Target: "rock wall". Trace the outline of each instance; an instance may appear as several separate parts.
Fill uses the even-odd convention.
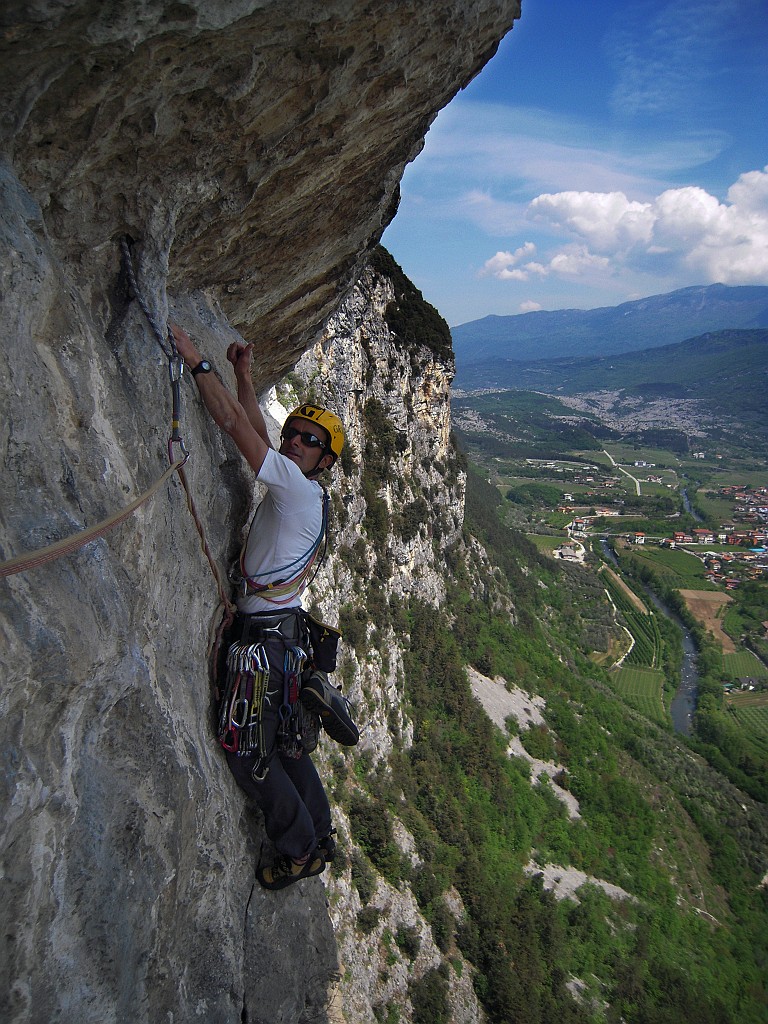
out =
[[[111,2],[40,2],[6,6],[0,82],[3,100],[0,147],[39,206],[57,253],[103,327],[110,317],[103,285],[118,273],[115,240],[126,233],[142,242],[142,265],[153,293],[166,278],[174,292],[206,289],[215,295],[235,328],[267,349],[261,370],[274,381],[294,362],[362,269],[366,255],[395,212],[402,169],[418,152],[435,113],[483,66],[520,9],[514,0],[368,3],[363,0],[218,0]]]
[[[118,241],[129,235],[143,298],[161,325],[169,312],[187,326],[223,374],[227,341],[242,336],[257,343],[257,386],[276,383],[310,344],[349,290],[396,205],[398,180],[439,107],[483,65],[519,10],[516,2],[439,3],[288,2],[40,3],[4,6],[1,58],[0,285],[2,296],[0,559],[31,551],[104,519],[156,482],[166,467],[171,415],[167,361],[125,282]],[[339,959],[323,881],[317,878],[276,897],[253,886],[253,866],[264,840],[259,823],[234,786],[211,739],[206,647],[218,597],[178,480],[175,476],[125,522],[67,558],[0,580],[3,740],[2,813],[0,1019],[11,1022],[323,1021]],[[236,552],[255,492],[233,447],[212,427],[185,378],[182,422],[190,487],[213,554],[220,567]],[[419,552],[434,554],[432,539],[420,529],[417,537],[392,539],[393,587],[441,597],[438,575],[424,569]],[[443,415],[445,370],[413,391],[404,377],[399,402],[421,425]],[[348,675],[369,691],[370,734],[385,751],[375,659],[353,661]],[[404,492],[378,495],[391,508],[428,472],[414,453]],[[442,498],[434,492],[446,536],[458,528],[453,493]],[[351,497],[346,529],[354,532],[366,510]],[[444,441],[431,423],[408,444]],[[337,559],[328,568],[343,581],[351,566]],[[354,435],[363,406],[346,404]],[[384,688],[396,703],[395,674]],[[348,360],[363,360],[355,339]],[[387,397],[388,416],[401,415]]]
[[[403,654],[411,638],[389,622],[392,603],[404,605],[411,596],[438,606],[445,598],[445,561],[452,551],[463,548],[462,528],[465,482],[451,438],[449,395],[454,359],[441,357],[424,345],[407,344],[390,330],[386,311],[398,300],[392,280],[380,271],[367,269],[314,347],[303,356],[292,375],[278,389],[277,417],[306,393],[341,411],[348,431],[348,450],[333,479],[332,552],[312,586],[312,598],[329,622],[349,623],[336,674],[353,704],[362,739],[354,752],[343,751],[332,743],[322,742],[318,757],[331,791],[341,798],[334,809],[342,862],[324,877],[339,957],[338,993],[347,1023],[372,1024],[381,1019],[411,1020],[411,985],[429,971],[441,967],[449,973],[450,1020],[456,1024],[476,1024],[483,1019],[472,985],[472,970],[455,948],[448,959],[440,951],[408,885],[395,886],[376,874],[369,899],[363,899],[352,877],[352,860],[360,856],[344,807],[356,793],[366,792],[356,780],[362,764],[385,771],[394,746],[410,747],[413,729],[405,710]],[[376,438],[391,428],[400,441],[384,480],[377,474]],[[413,839],[396,818],[393,829],[397,845],[416,867],[420,862]],[[401,512],[428,495],[429,512],[415,529]],[[403,929],[413,931],[419,949],[409,957],[391,938]],[[372,499],[382,501],[386,526],[369,516]],[[360,912],[373,913],[374,927],[361,926]],[[456,894],[451,909],[459,919],[464,911]]]

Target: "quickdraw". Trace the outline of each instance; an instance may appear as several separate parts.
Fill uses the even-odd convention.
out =
[[[283,701],[279,710],[278,747],[281,753],[290,758],[297,759],[301,757],[304,751],[300,717],[297,713],[301,707],[298,700],[300,687],[301,674],[307,659],[307,655],[303,648],[296,646],[287,646],[284,661]]]
[[[168,454],[170,463],[174,462],[174,447],[178,446],[186,462],[189,455],[180,431],[180,417],[181,407],[180,384],[183,376],[184,362],[177,349],[174,338],[169,325],[164,333],[152,314],[139,288],[127,239],[123,238],[120,242],[124,265],[134,296],[153,331],[160,347],[167,358],[172,395],[172,412],[171,435],[168,442]],[[164,344],[167,337],[168,347]]]
[[[214,663],[217,658],[223,632],[232,622],[236,610],[229,598],[216,562],[208,544],[204,528],[194,501],[184,468],[189,455],[181,433],[181,400],[180,387],[183,376],[184,362],[177,349],[170,326],[166,325],[166,332],[160,328],[139,288],[132,260],[128,239],[124,238],[120,242],[124,265],[134,296],[154,333],[160,347],[167,358],[172,397],[172,410],[171,433],[168,442],[168,455],[171,463],[178,463],[179,477],[184,489],[188,508],[195,524],[202,548],[217,586],[220,602],[224,609],[224,614],[209,645],[209,653],[213,650]],[[180,453],[179,459],[174,461],[174,451],[177,447]]]
[[[240,756],[255,755],[256,759],[252,773],[256,782],[264,779],[269,769],[263,726],[263,717],[270,672],[264,643],[246,644],[235,642],[230,647],[227,656],[227,675],[225,688],[219,707],[218,734],[221,745],[226,750]]]

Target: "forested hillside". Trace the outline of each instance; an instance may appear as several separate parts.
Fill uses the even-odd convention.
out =
[[[356,939],[384,949],[393,972],[401,956],[413,964],[425,953],[416,929],[391,925],[380,882],[391,892],[413,892],[440,958],[411,979],[409,1017],[396,1001],[382,997],[373,1007],[377,1021],[454,1024],[456,979],[466,972],[491,1024],[528,1024],[622,1022],[629,1024],[759,1024],[768,1010],[764,968],[768,954],[768,817],[765,806],[743,791],[668,728],[638,711],[619,696],[607,671],[589,656],[608,649],[620,631],[595,560],[577,567],[547,559],[521,534],[505,526],[500,492],[455,449],[441,452],[439,467],[446,482],[468,476],[463,534],[448,544],[434,502],[437,489],[412,480],[406,508],[421,509],[407,536],[431,536],[446,595],[436,602],[393,587],[393,566],[385,563],[387,511],[374,496],[397,492],[397,481],[387,474],[397,459],[396,402],[383,397],[362,423],[361,450],[375,457],[364,469],[361,487],[379,513],[363,517],[363,538],[338,551],[354,572],[342,623],[357,665],[376,659],[385,667],[402,650],[401,705],[390,710],[392,748],[385,759],[366,749],[352,759],[332,758],[334,790],[345,825],[341,828],[344,856],[334,868],[331,902],[349,881],[359,897]],[[390,278],[396,299],[385,307],[392,345],[416,365],[430,352],[443,352],[434,309],[419,307],[420,296],[379,253],[376,270]],[[494,721],[477,695],[491,692],[507,711]],[[365,569],[367,543],[379,554],[372,571]],[[402,529],[401,508],[393,502],[391,529]],[[419,355],[419,324],[431,335]],[[438,463],[422,455],[422,465],[434,470]],[[388,463],[378,458],[390,438]],[[393,353],[378,362],[393,367]],[[342,497],[354,478],[341,483]]]
[[[765,885],[768,821],[764,811],[670,733],[621,702],[578,644],[600,590],[589,567],[570,575],[540,557],[530,544],[500,524],[495,490],[470,473],[466,529],[484,542],[502,571],[481,601],[470,595],[467,564],[452,565],[450,601],[440,613],[415,603],[400,613],[413,642],[406,675],[406,693],[415,725],[414,741],[372,785],[371,797],[386,822],[389,813],[399,815],[416,837],[423,862],[411,882],[442,950],[449,956],[454,943],[477,968],[476,989],[491,1020],[547,1024],[552,1021],[703,1022],[759,1022],[766,1016],[765,964],[768,917]],[[546,700],[545,724],[526,728],[507,722],[532,757],[563,766],[558,781],[578,802],[579,818],[571,817],[548,783],[538,784],[527,762],[506,752],[507,741],[474,701],[463,669],[466,662]],[[575,869],[594,879],[570,898],[556,899],[544,866],[556,864],[555,878]],[[456,928],[438,896],[456,886],[468,915]],[[445,1020],[438,973],[420,1021]],[[387,850],[373,844],[369,852],[380,870],[398,875],[399,865]],[[497,590],[514,598],[516,618],[500,613]],[[621,900],[606,895],[601,883],[613,883],[627,894]]]

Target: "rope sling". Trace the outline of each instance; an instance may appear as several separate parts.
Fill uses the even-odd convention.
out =
[[[250,576],[245,571],[245,564],[246,545],[240,555],[240,588],[244,596],[256,595],[278,606],[290,603],[309,586],[324,560],[327,549],[328,537],[329,494],[323,487],[322,512],[320,531],[308,550],[286,565]],[[294,569],[296,565],[300,567],[293,576],[285,579],[277,579],[267,583],[259,582],[260,578]]]

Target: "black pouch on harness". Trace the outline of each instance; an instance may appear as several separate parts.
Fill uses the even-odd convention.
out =
[[[305,612],[304,616],[306,626],[309,632],[313,664],[315,668],[327,673],[335,671],[336,667],[338,646],[342,635],[338,630],[321,622]]]

